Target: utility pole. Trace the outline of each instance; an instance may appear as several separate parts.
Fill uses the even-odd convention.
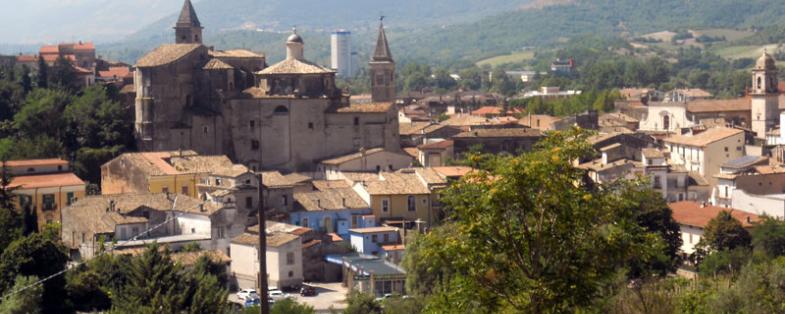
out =
[[[258,213],[259,239],[258,251],[259,269],[258,278],[260,289],[259,293],[260,299],[260,314],[270,314],[269,302],[268,285],[266,268],[266,230],[265,232],[266,219],[264,211],[264,199],[262,173],[260,172],[257,177],[258,181],[259,200]]]

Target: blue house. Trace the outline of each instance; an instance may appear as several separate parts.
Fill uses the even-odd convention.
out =
[[[334,188],[321,191],[294,193],[295,211],[289,214],[291,224],[307,227],[317,231],[329,233],[336,233],[345,239],[348,237],[350,228],[362,228],[375,226],[375,220],[373,216],[369,216],[372,212],[368,204],[351,188]]]

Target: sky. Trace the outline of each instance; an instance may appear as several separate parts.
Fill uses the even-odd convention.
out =
[[[53,43],[59,41],[78,41],[78,40],[103,42],[117,40],[138,30],[147,25],[179,10],[182,5],[182,0],[0,0],[0,44],[26,44]]]

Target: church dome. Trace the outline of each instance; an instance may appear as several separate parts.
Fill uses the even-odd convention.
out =
[[[766,52],[764,52],[762,56],[757,60],[755,68],[758,70],[771,70],[776,69],[776,62],[773,57]]]
[[[295,32],[293,32],[293,34],[288,37],[287,42],[290,43],[303,43],[303,39]]]

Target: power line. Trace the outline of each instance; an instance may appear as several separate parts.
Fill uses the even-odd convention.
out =
[[[177,201],[177,196],[176,194],[170,211],[172,215],[159,224],[138,233],[129,239],[115,244],[108,250],[103,251],[92,258],[100,257],[101,255],[112,252],[117,247],[132,241],[136,241],[138,237],[157,229],[166,224],[178,216],[174,212]],[[70,270],[87,262],[83,261],[66,268],[51,275],[19,289],[11,292],[1,297],[0,300],[4,300],[9,297],[22,292],[64,274]]]

